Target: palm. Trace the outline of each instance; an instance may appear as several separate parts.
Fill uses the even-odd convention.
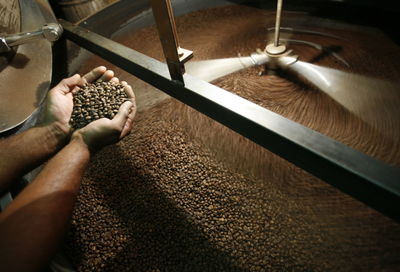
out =
[[[50,124],[56,122],[69,129],[69,121],[72,113],[73,107],[73,93],[76,88],[85,84],[86,83],[90,83],[97,80],[110,80],[114,75],[112,71],[107,71],[105,67],[100,66],[94,69],[82,77],[75,75],[69,78],[62,80],[59,84],[49,91],[46,103],[44,118],[44,124]]]
[[[48,112],[49,118],[50,118],[54,119],[50,121],[55,121],[59,122],[63,124],[68,124],[72,113],[73,107],[73,100],[72,93],[70,92],[66,94],[61,91],[57,89],[54,89],[49,92],[48,103],[47,108],[48,106]]]
[[[81,134],[86,144],[93,150],[97,150],[104,146],[115,143],[124,137],[130,132],[132,125],[132,121],[135,115],[136,111],[135,101],[133,95],[130,101],[127,101],[122,104],[118,112],[113,119],[102,118],[92,122],[83,128],[75,132]],[[131,90],[130,87],[127,87],[128,90]]]
[[[98,80],[103,81],[112,81],[118,83],[118,78],[114,77],[114,72],[110,70],[106,70],[106,67],[101,66],[94,69],[82,77],[75,75],[69,78],[63,80],[48,93],[44,115],[44,123],[49,124],[56,123],[60,124],[63,130],[70,131],[70,127],[69,123],[73,109],[73,95],[79,87],[87,83],[91,83]],[[132,121],[135,115],[136,110],[134,94],[131,87],[125,82],[120,82],[125,86],[124,90],[130,99],[121,106],[118,113],[112,120],[104,118],[93,122],[76,132],[82,135],[88,145],[94,149],[98,149],[103,146],[117,142],[124,137],[130,132],[132,125]]]
[[[88,144],[96,149],[97,149],[97,146],[103,146],[114,143],[118,141],[120,137],[120,131],[116,130],[111,119],[103,118],[98,120],[94,121],[86,126],[83,130]]]

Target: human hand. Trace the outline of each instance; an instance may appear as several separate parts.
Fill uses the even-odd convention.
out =
[[[136,113],[136,106],[134,101],[134,97],[131,97],[131,101],[127,101],[122,104],[118,112],[113,119],[102,118],[92,122],[83,128],[78,130],[74,132],[73,137],[81,138],[88,147],[90,151],[94,152],[109,144],[113,144],[117,142],[129,134],[132,128],[132,123]],[[130,85],[128,88],[130,89]]]
[[[116,81],[117,80],[114,76],[114,72],[105,68],[104,66],[99,66],[83,76],[83,77],[77,74],[71,77],[64,79],[57,85],[49,91],[45,103],[43,119],[43,124],[46,125],[57,124],[65,133],[69,133],[70,129],[69,123],[73,108],[73,92],[77,91],[79,87],[84,85],[86,83],[90,83],[99,80],[107,81],[110,80]]]
[[[120,82],[124,86],[124,90],[130,100],[121,105],[118,112],[113,119],[103,118],[93,121],[86,126],[74,132],[73,138],[81,138],[88,147],[91,152],[96,151],[107,145],[116,143],[117,142],[129,134],[132,128],[132,123],[136,113],[136,108],[135,97],[131,87],[124,81]],[[109,80],[119,84],[119,78],[113,77]]]

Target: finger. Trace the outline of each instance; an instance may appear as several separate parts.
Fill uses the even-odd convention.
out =
[[[116,77],[114,77],[109,80],[115,83],[119,83],[119,79]]]
[[[129,98],[133,98],[132,101],[136,100],[135,99],[135,95],[133,91],[131,86],[129,85],[128,84],[126,81],[122,81],[121,83],[124,87],[124,90],[127,95]]]
[[[80,90],[80,88],[77,84],[77,86],[75,86],[71,92],[73,94],[74,94]]]
[[[82,85],[83,85],[86,83],[91,83],[97,80],[105,74],[107,70],[105,66],[100,66],[95,68],[88,73],[83,76]]]
[[[132,119],[133,120],[136,114],[137,108],[136,104],[133,100],[129,115],[128,114],[128,118]]]
[[[107,72],[106,70],[98,80],[99,81],[110,81],[114,76],[114,72],[111,70],[107,70]]]
[[[122,80],[121,84],[124,85],[124,90],[127,95],[132,103],[133,104],[131,110],[130,115],[129,113],[129,118],[133,120],[134,116],[135,117],[137,109],[136,102],[135,94],[134,93],[130,85],[127,84],[127,82],[123,81]]]
[[[128,115],[128,117],[126,121],[123,129],[120,136],[121,139],[130,133],[132,128],[133,122],[136,112],[136,106],[134,102],[131,106],[130,111]]]
[[[120,136],[121,139],[130,134],[132,127],[134,118],[136,114],[136,108],[137,110],[136,104],[133,97],[132,99],[131,97],[132,101],[132,102],[129,114],[128,115],[127,121],[126,121],[123,129]]]
[[[66,78],[60,81],[60,83],[53,88],[64,93],[65,94],[69,93],[73,89],[74,89],[77,84],[79,84],[81,77],[79,74],[76,74],[68,78]]]
[[[112,121],[117,128],[122,132],[122,131],[129,116],[131,110],[132,104],[132,102],[128,101],[127,101],[123,103],[119,109],[118,113],[116,114],[112,120]]]
[[[129,118],[131,117],[129,115],[127,120],[128,121],[126,121],[121,133],[120,136],[121,139],[128,135],[129,134],[130,134],[132,128],[133,122],[133,118]]]

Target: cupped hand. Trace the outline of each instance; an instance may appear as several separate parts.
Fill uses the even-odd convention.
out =
[[[83,128],[75,131],[73,135],[82,139],[88,147],[91,152],[97,151],[103,147],[107,145],[116,143],[130,133],[132,126],[133,119],[136,113],[136,107],[133,95],[131,101],[127,101],[122,104],[118,112],[113,119],[102,118],[92,122]],[[126,85],[125,89],[131,89],[129,85]]]
[[[56,123],[66,132],[70,131],[69,119],[70,120],[73,108],[73,92],[77,91],[79,87],[83,86],[86,83],[90,83],[99,80],[106,81],[110,80],[115,81],[119,81],[114,76],[114,72],[105,68],[104,66],[99,66],[83,76],[76,74],[73,76],[62,80],[62,81],[49,91],[45,103],[43,119],[43,124],[48,125]]]

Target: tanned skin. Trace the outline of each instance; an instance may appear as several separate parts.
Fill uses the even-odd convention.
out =
[[[54,255],[68,227],[74,204],[79,190],[82,177],[91,157],[100,149],[106,145],[115,143],[131,132],[132,122],[136,112],[135,100],[131,87],[124,82],[126,92],[131,99],[121,106],[116,116],[111,120],[105,118],[97,120],[70,135],[70,129],[68,124],[72,111],[72,94],[76,88],[86,82],[92,82],[96,80],[110,80],[118,82],[117,78],[113,77],[114,73],[104,67],[98,67],[83,77],[76,75],[62,81],[49,92],[43,125],[7,139],[0,141],[0,188],[4,190],[15,180],[26,172],[34,168],[53,155],[57,153],[46,165],[40,173],[0,215],[0,271],[41,271],[47,266]]]

